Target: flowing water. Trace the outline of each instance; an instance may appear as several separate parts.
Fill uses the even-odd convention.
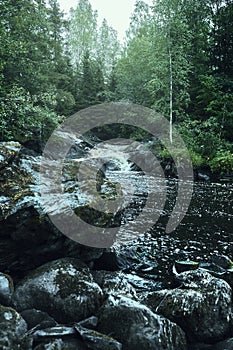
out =
[[[144,277],[158,281],[170,280],[172,266],[177,259],[189,259],[201,262],[207,262],[211,260],[211,256],[217,254],[224,254],[233,258],[233,185],[231,182],[214,183],[210,182],[200,182],[194,183],[192,197],[190,205],[185,217],[175,230],[168,234],[165,229],[168,218],[172,211],[177,195],[178,181],[174,179],[167,179],[165,184],[166,188],[166,203],[164,208],[158,207],[151,208],[146,206],[146,202],[148,198],[148,191],[153,192],[158,196],[164,191],[164,183],[161,179],[161,189],[158,181],[155,187],[144,174],[136,171],[130,171],[130,167],[125,167],[119,171],[109,170],[106,172],[106,176],[110,182],[121,184],[122,191],[127,193],[128,204],[123,213],[118,236],[121,241],[127,241],[126,245],[135,246],[135,251],[142,255],[142,265],[139,269]],[[134,224],[137,217],[140,223]],[[155,212],[151,216],[151,210]],[[151,227],[145,231],[142,229]],[[158,213],[158,220],[155,220]]]

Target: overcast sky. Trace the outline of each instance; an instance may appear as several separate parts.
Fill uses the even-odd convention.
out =
[[[130,15],[132,14],[136,0],[88,0],[91,4],[93,9],[98,11],[99,19],[101,23],[104,17],[108,23],[108,24],[118,31],[118,36],[121,41],[124,37],[125,31],[129,28]],[[69,8],[77,6],[79,0],[57,0],[60,4],[61,9],[67,13],[69,13]],[[152,0],[143,0],[150,4]]]

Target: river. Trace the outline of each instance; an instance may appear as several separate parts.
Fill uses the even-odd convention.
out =
[[[135,246],[135,254],[138,253],[142,255],[142,265],[138,270],[143,276],[158,282],[165,282],[169,283],[171,279],[171,271],[175,260],[192,260],[204,263],[211,262],[211,255],[222,254],[233,257],[233,186],[232,182],[223,182],[219,183],[205,182],[195,182],[193,186],[193,191],[189,208],[184,218],[175,230],[168,234],[165,229],[168,218],[175,203],[177,194],[178,180],[174,179],[167,179],[166,184],[167,200],[164,208],[154,209],[160,211],[160,217],[157,222],[149,222],[150,229],[145,232],[136,232],[139,227],[148,227],[148,219],[152,218],[146,207],[146,201],[148,197],[148,191],[154,191],[159,195],[159,187],[157,183],[154,188],[151,186],[147,186],[148,182],[144,175],[129,169],[115,171],[111,170],[106,171],[106,176],[109,181],[115,183],[120,183],[123,190],[133,188],[133,194],[130,199],[130,203],[123,213],[119,233],[120,239],[127,242],[125,249],[129,246]],[[134,220],[139,215],[141,225],[134,225]],[[145,210],[141,215],[143,206]]]

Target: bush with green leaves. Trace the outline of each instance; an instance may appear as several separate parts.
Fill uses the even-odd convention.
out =
[[[23,143],[36,137],[39,137],[42,142],[46,141],[56,126],[58,125],[59,119],[55,113],[45,106],[43,107],[36,105],[28,92],[27,92],[21,87],[14,86],[0,101],[0,137],[2,141],[14,140]]]
[[[225,173],[232,170],[232,164],[233,160],[232,151],[232,147],[231,143],[226,140],[223,133],[220,121],[215,117],[211,117],[206,120],[197,120],[187,119],[183,122],[178,124],[177,128],[185,143],[190,153],[194,168],[197,167],[209,167],[212,172]]]
[[[233,172],[233,152],[231,152],[228,150],[221,150],[223,151],[218,151],[213,159],[209,161],[209,165],[212,172],[216,172],[222,174],[226,174],[232,172]]]

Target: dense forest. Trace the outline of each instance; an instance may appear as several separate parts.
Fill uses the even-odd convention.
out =
[[[229,173],[233,171],[233,132],[233,4],[232,0],[153,0],[153,7],[137,0],[124,44],[120,44],[117,38],[117,33],[105,20],[98,26],[98,13],[93,10],[88,0],[80,0],[75,9],[71,9],[69,18],[65,17],[59,7],[57,0],[0,0],[0,135],[1,141],[14,140],[26,144],[32,140],[37,140],[43,144],[57,125],[68,116],[86,107],[104,102],[121,101],[136,103],[153,109],[163,114],[178,130],[186,143],[195,167],[203,167],[215,172]],[[142,139],[144,134],[140,131],[131,130],[133,138]],[[164,149],[160,155],[165,158],[169,156]]]

